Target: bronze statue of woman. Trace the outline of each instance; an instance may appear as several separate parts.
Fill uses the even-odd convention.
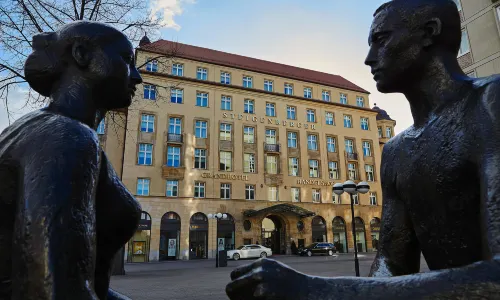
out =
[[[142,80],[135,66],[134,50],[130,42],[120,31],[100,23],[81,21],[66,25],[56,32],[43,33],[33,37],[33,52],[27,59],[25,66],[25,78],[32,88],[43,96],[50,97],[50,104],[45,108],[25,115],[3,131],[0,136],[0,299],[129,299],[109,289],[110,274],[114,255],[131,237],[137,228],[141,211],[140,205],[123,185],[100,147],[95,129],[107,111],[129,107],[137,86]]]

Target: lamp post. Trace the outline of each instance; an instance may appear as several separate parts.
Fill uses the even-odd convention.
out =
[[[369,190],[369,186],[367,182],[361,182],[356,185],[353,181],[349,180],[343,183],[345,184],[338,183],[334,184],[333,189],[334,193],[340,196],[342,193],[347,192],[350,196],[351,204],[352,226],[352,231],[354,244],[355,260],[355,268],[356,276],[358,277],[360,276],[359,271],[359,264],[357,252],[357,244],[355,227],[354,206],[354,200],[353,195],[359,193],[366,194]]]
[[[218,223],[220,219],[225,219],[227,218],[227,214],[217,213],[213,214],[208,214],[207,218],[208,217],[210,219],[215,219],[216,221],[216,227],[215,242],[216,260],[216,269],[217,267],[218,269],[219,265],[218,259],[219,261],[218,254],[219,250],[218,249]]]

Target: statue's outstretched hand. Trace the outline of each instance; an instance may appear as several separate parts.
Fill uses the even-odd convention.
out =
[[[260,259],[251,264],[240,267],[234,270],[231,274],[232,281],[226,286],[226,292],[230,299],[235,300],[260,299],[271,299],[275,300],[282,299],[307,299],[308,292],[307,289],[309,279],[307,275],[298,272],[279,262],[269,259]]]

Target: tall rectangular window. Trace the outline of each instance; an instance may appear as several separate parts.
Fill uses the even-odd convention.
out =
[[[287,106],[287,119],[294,120],[296,120],[296,107],[292,106]]]
[[[183,76],[183,64],[174,63],[172,66],[172,75],[179,76]]]
[[[272,129],[266,129],[266,143],[269,144],[277,144],[276,134],[276,130]]]
[[[246,186],[245,184],[245,199],[248,200],[255,200],[255,185],[251,185],[247,184]]]
[[[332,179],[339,179],[339,176],[338,163],[334,161],[330,161],[328,164],[329,174],[329,178]]]
[[[470,47],[467,32],[466,30],[462,30],[461,35],[461,42],[459,51],[458,56],[461,56],[469,52],[470,52]]]
[[[195,137],[198,138],[207,138],[207,132],[208,122],[206,121],[195,120]]]
[[[176,146],[168,146],[167,155],[167,166],[172,167],[179,167],[180,165],[180,154],[181,148]]]
[[[353,202],[355,205],[359,205],[359,199],[358,194],[353,194],[352,196]]]
[[[256,143],[255,142],[255,128],[253,127],[249,127],[245,126],[244,129],[244,142],[250,144]]]
[[[167,180],[166,195],[168,197],[177,197],[178,195],[178,180]]]
[[[344,115],[344,127],[347,128],[352,128],[352,117],[348,115]]]
[[[207,150],[205,149],[195,149],[195,155],[194,168],[197,169],[206,169],[207,167],[206,160],[207,162]]]
[[[334,118],[334,114],[331,112],[326,112],[325,115],[325,121],[326,125],[335,125]]]
[[[369,157],[372,156],[371,147],[371,143],[367,141],[363,141],[363,152],[364,156],[365,156]]]
[[[138,164],[141,165],[152,165],[152,157],[153,145],[151,144],[146,144],[141,143],[140,145],[139,143],[138,161]]]
[[[298,145],[297,138],[297,133],[295,132],[288,132],[288,148],[297,148],[297,143]]]
[[[220,151],[220,165],[219,169],[222,171],[232,171],[232,152],[224,151]]]
[[[232,110],[232,101],[231,97],[227,96],[222,96],[221,99],[221,110]]]
[[[157,72],[158,70],[158,61],[150,58],[147,59],[149,60],[146,64],[146,70],[152,72]]]
[[[284,86],[284,93],[288,95],[293,95],[293,85],[288,83],[285,83]]]
[[[369,195],[370,205],[372,205],[376,206],[377,204],[377,200],[376,193],[372,192],[370,192]]]
[[[365,165],[366,179],[370,182],[374,181],[374,167],[371,165]]]
[[[220,198],[223,199],[230,199],[231,197],[231,184],[227,183],[221,183],[220,190]]]
[[[244,153],[244,172],[247,173],[254,173],[256,172],[255,163],[255,154],[251,153]]]
[[[358,107],[364,107],[364,98],[359,96],[356,97],[356,102]]]
[[[106,134],[105,133],[105,119],[103,118],[99,123],[99,124],[96,130],[97,134],[102,135]]]
[[[340,96],[340,103],[343,104],[348,104],[347,97],[347,95],[343,93],[341,93]]]
[[[348,179],[351,180],[357,180],[357,165],[354,163],[348,163]]]
[[[230,84],[231,82],[231,77],[230,73],[226,72],[221,72],[221,80],[220,80],[222,84]]]
[[[299,158],[294,157],[292,157],[290,158],[289,159],[288,167],[289,171],[289,176],[299,176]]]
[[[275,104],[273,103],[268,103],[270,102],[266,103],[266,116],[275,117],[276,117],[276,113]]]
[[[207,80],[208,78],[208,70],[206,68],[198,67],[197,70],[197,79],[200,80]]]
[[[277,174],[278,172],[278,157],[275,155],[266,155],[266,170],[268,174]]]
[[[155,100],[156,100],[156,86],[152,85],[148,85],[146,84],[143,86],[144,90],[144,99]]]
[[[172,88],[171,91],[171,101],[172,103],[176,103],[180,104],[183,103],[183,89]]]
[[[361,125],[361,129],[364,130],[369,130],[369,127],[368,118],[365,117],[361,117],[360,121]]]
[[[254,114],[254,100],[246,99],[244,101],[244,113],[253,114]]]
[[[277,201],[279,200],[278,193],[278,188],[276,187],[269,187],[268,190],[268,200],[271,201]]]
[[[312,89],[307,87],[305,88],[304,89],[304,97],[306,98],[310,98],[308,99],[312,98]]]
[[[232,128],[231,124],[223,123],[221,123],[220,126],[220,140],[227,141],[231,141],[231,132]]]
[[[194,191],[194,198],[205,198],[205,182],[195,182]]]
[[[181,135],[182,131],[181,118],[176,117],[173,117],[169,118],[169,129],[168,133]]]
[[[248,76],[243,76],[243,87],[248,88],[252,88],[253,86],[253,81],[252,77]]]
[[[271,80],[264,80],[264,90],[267,91],[268,91],[272,92],[273,90],[273,81]]]
[[[310,174],[308,175],[312,178],[316,178],[319,177],[319,162],[318,160],[314,160],[310,159],[309,162],[309,168]]]
[[[292,202],[300,202],[300,188],[294,187],[292,187],[291,190],[291,196]]]
[[[154,132],[154,125],[155,117],[154,115],[146,114],[142,114],[141,117],[141,132]]]
[[[328,135],[326,139],[327,145],[327,152],[336,152],[336,141],[334,137],[329,136]]]
[[[307,117],[307,122],[316,122],[315,114],[315,110],[309,109],[308,108],[306,113]]]
[[[330,96],[330,92],[328,91],[322,91],[322,100],[325,101],[330,102],[331,100]]]
[[[341,200],[340,202],[340,196],[336,194],[333,191],[333,187],[332,189],[332,203],[335,204],[340,204]]]
[[[381,138],[383,137],[382,132],[382,127],[378,127],[378,137]]]
[[[354,153],[354,141],[350,139],[346,139],[345,142],[345,149],[346,153]]]
[[[308,150],[316,151],[318,150],[318,146],[317,139],[318,139],[317,135],[313,134],[309,134],[308,137]]]
[[[197,106],[204,107],[208,107],[208,93],[202,92],[197,92],[196,105]]]
[[[142,178],[138,178],[137,183],[137,195],[144,196],[148,196],[149,194],[150,179]]]
[[[386,127],[386,137],[388,138],[392,138],[392,128],[390,127]]]
[[[321,201],[321,194],[320,189],[312,189],[312,202],[315,203],[320,203]]]

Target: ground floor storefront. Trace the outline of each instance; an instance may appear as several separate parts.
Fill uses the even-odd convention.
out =
[[[291,254],[298,248],[306,246],[314,242],[329,242],[334,243],[339,253],[353,252],[352,224],[355,224],[358,252],[374,252],[377,246],[379,238],[381,207],[355,205],[355,217],[352,221],[350,205],[260,201],[185,199],[145,198],[140,200],[143,210],[139,229],[126,246],[126,262],[141,262],[171,260],[189,260],[214,258],[216,248],[230,250],[245,244],[260,244],[271,248],[274,254]],[[225,213],[228,218],[221,220],[209,219],[208,214]]]

